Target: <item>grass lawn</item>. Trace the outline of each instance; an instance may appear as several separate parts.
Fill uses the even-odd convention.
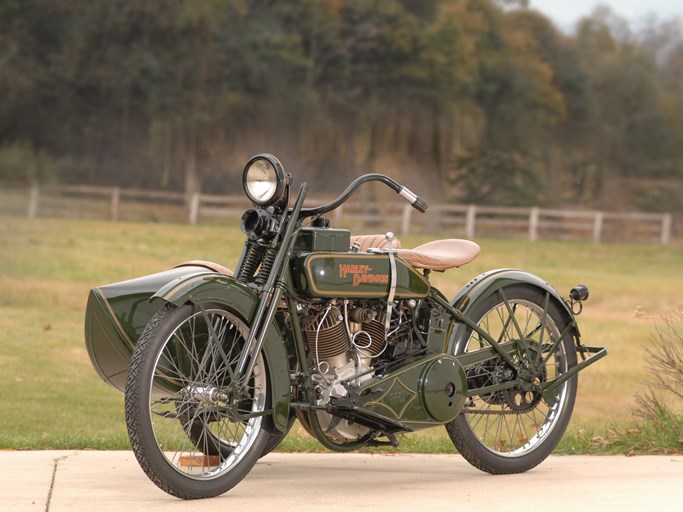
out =
[[[244,241],[235,221],[225,222],[232,227],[126,223],[56,219],[31,219],[0,217],[0,401],[4,413],[0,417],[0,448],[127,448],[122,396],[103,383],[92,368],[83,342],[83,317],[89,288],[162,270],[187,259],[207,259],[234,267]],[[650,343],[655,316],[683,304],[683,248],[651,245],[601,245],[577,242],[536,242],[482,239],[476,241],[483,247],[480,258],[464,268],[433,275],[432,282],[448,296],[454,295],[469,279],[488,269],[503,267],[523,268],[543,277],[564,295],[579,282],[588,285],[592,293],[579,320],[585,344],[608,346],[609,356],[580,374],[577,403],[570,430],[574,432],[598,429],[607,424],[622,425],[630,421],[634,393],[642,389],[648,376],[643,367],[644,347]],[[406,438],[406,445],[422,452],[446,445],[442,428]],[[401,239],[405,248],[428,241],[427,237],[412,236]],[[301,441],[295,437],[285,445],[294,450]],[[641,306],[646,316],[635,319],[633,312]]]

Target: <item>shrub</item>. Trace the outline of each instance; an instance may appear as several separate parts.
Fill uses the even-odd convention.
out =
[[[677,310],[661,316],[655,323],[655,333],[652,337],[652,345],[646,348],[645,367],[650,373],[650,377],[646,383],[647,390],[636,394],[633,414],[640,419],[642,429],[649,432],[649,443],[656,446],[661,452],[680,453],[683,443],[683,304]]]

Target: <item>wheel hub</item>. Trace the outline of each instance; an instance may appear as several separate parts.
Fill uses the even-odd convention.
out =
[[[191,400],[212,406],[215,406],[222,402],[223,404],[229,400],[229,396],[225,393],[221,391],[216,387],[192,386],[187,386],[181,390],[181,394],[185,400]]]

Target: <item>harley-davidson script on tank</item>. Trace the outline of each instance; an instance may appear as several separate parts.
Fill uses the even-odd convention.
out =
[[[298,293],[318,298],[333,297],[353,298],[366,297],[384,297],[388,296],[391,277],[390,262],[387,254],[371,254],[310,253],[299,255],[293,262],[294,281]],[[428,295],[430,288],[429,282],[412,267],[400,259],[396,257],[396,288],[395,297],[400,298],[423,298]]]
[[[389,278],[388,274],[372,274],[372,267],[368,265],[346,264],[339,264],[339,270],[340,278],[346,278],[350,273],[353,277],[353,287],[357,286],[362,283],[372,283],[389,284]]]

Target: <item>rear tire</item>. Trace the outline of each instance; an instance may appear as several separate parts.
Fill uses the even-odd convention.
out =
[[[548,402],[536,391],[518,387],[468,398],[461,414],[445,426],[455,446],[465,459],[480,470],[494,474],[520,473],[535,467],[551,453],[560,440],[571,418],[577,390],[577,376],[560,385],[554,398]],[[576,347],[571,333],[567,330],[568,319],[560,304],[544,290],[527,285],[517,284],[505,287],[489,296],[475,309],[470,318],[498,341],[504,343],[513,340],[523,340],[524,349],[511,354],[516,360],[534,367],[536,375],[526,383],[539,384],[563,374],[576,364]],[[469,389],[481,388],[516,378],[514,371],[501,357],[466,368]],[[473,351],[489,345],[477,333],[470,330],[456,344],[456,355]]]
[[[190,304],[179,307],[167,305],[152,318],[138,341],[130,363],[125,392],[126,423],[133,451],[140,465],[150,479],[165,492],[183,499],[207,498],[219,495],[232,488],[246,476],[263,452],[273,428],[269,415],[258,415],[270,407],[268,373],[263,356],[259,353],[244,394],[237,397],[232,376],[249,331],[248,326],[236,313],[221,305],[206,305],[203,310]]]

